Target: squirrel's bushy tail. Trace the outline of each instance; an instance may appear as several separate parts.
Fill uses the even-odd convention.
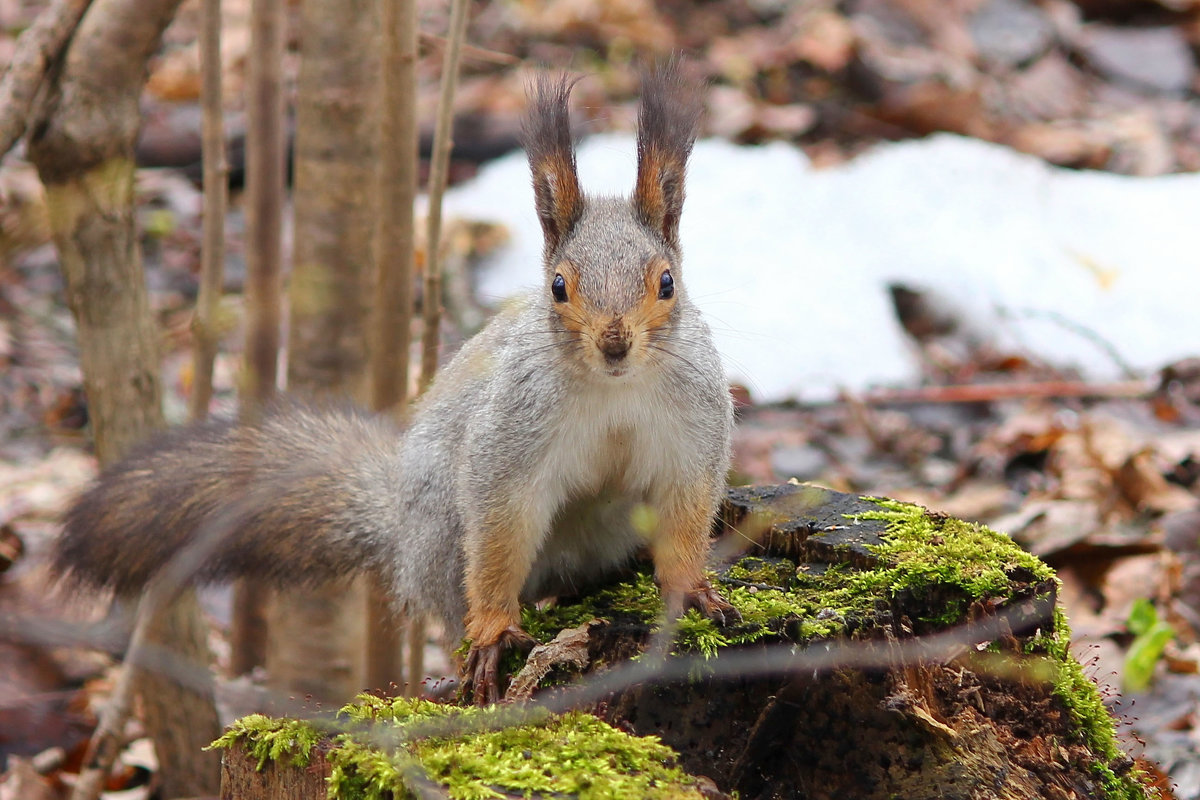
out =
[[[202,581],[249,575],[288,585],[326,580],[361,571],[365,565],[386,563],[395,544],[395,511],[380,506],[394,495],[400,433],[388,420],[347,409],[317,409],[286,401],[252,424],[213,421],[182,427],[154,439],[108,469],[69,509],[53,557],[54,572],[77,583],[110,588],[121,594],[137,592],[174,558],[194,558],[195,564],[176,564],[182,574]]]

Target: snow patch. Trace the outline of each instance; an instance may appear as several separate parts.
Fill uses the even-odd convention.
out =
[[[1135,369],[1150,371],[1172,360],[1200,353],[1200,246],[1196,216],[1200,206],[1200,175],[1141,178],[1060,169],[997,145],[946,134],[922,140],[882,146],[843,166],[816,171],[798,149],[783,143],[743,148],[718,139],[696,143],[681,230],[685,254],[683,280],[709,320],[732,380],[746,383],[759,401],[827,399],[843,386],[858,391],[874,385],[913,383],[919,374],[915,357],[892,313],[887,284],[898,281],[952,298],[982,332],[1055,363],[1075,366],[1097,381],[1121,377],[1117,363],[1098,344],[1070,327],[1083,326],[1106,340]],[[473,181],[447,193],[446,214],[501,222],[511,230],[512,242],[481,271],[479,292],[493,302],[539,283],[541,241],[524,154],[517,152],[487,165]],[[625,135],[596,135],[581,144],[578,154],[581,183],[590,193],[626,195],[632,188],[636,167],[633,138]]]

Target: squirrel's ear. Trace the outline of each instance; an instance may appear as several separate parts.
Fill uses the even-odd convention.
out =
[[[583,211],[583,197],[579,185],[569,123],[568,100],[574,81],[564,76],[557,80],[541,77],[533,88],[531,102],[526,118],[522,138],[530,162],[536,209],[545,237],[546,253],[553,252],[577,223]]]
[[[684,187],[687,161],[692,149],[702,108],[700,85],[689,82],[681,73],[678,61],[673,59],[644,75],[637,139],[638,173],[633,199],[634,210],[641,222],[661,235],[669,246],[678,250],[678,227],[684,199]]]

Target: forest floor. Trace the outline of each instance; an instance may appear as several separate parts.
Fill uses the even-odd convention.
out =
[[[710,80],[706,134],[748,144],[790,140],[820,166],[841,163],[881,143],[947,130],[1000,143],[1063,166],[1140,176],[1200,170],[1200,5],[1189,0],[958,0],[819,0],[797,4],[767,0],[618,0],[553,0],[545,3],[480,3],[473,17],[459,103],[455,180],[468,179],[481,162],[514,148],[530,63],[588,73],[575,98],[585,116],[580,133],[632,127],[637,82],[633,54],[684,51]],[[816,405],[762,406],[743,391],[735,449],[734,476],[744,482],[812,481],[845,491],[906,499],[1005,531],[1057,569],[1080,656],[1104,688],[1132,750],[1159,765],[1176,798],[1200,799],[1200,341],[1195,356],[1119,385],[1090,386],[1068,369],[1049,366],[1033,352],[991,352],[973,346],[946,310],[918,295],[896,295],[896,314],[924,371],[920,385],[879,389]],[[47,593],[42,558],[66,503],[95,475],[74,335],[36,176],[15,156],[0,169],[0,572],[0,611],[48,620],[63,615],[62,601]],[[190,383],[190,322],[199,258],[197,3],[187,2],[152,70],[145,101],[138,211],[153,309],[161,325],[169,418],[183,420]],[[0,752],[32,757],[55,746],[76,749],[91,727],[91,703],[107,682],[112,661],[89,651],[0,642]],[[238,151],[248,1],[227,0],[225,57],[235,189],[229,221],[228,302],[238,307],[244,264]],[[218,360],[216,409],[231,410],[240,353],[236,330]],[[431,120],[442,42],[434,35],[423,37],[421,120]],[[469,271],[496,242],[493,231],[461,221],[455,249]],[[0,18],[9,32],[26,26],[40,3],[0,0]],[[442,5],[422,3],[422,31],[445,30]],[[0,35],[0,63],[12,54],[13,37]],[[449,344],[463,337],[449,322],[443,335]],[[214,644],[221,645],[221,620],[214,618]]]

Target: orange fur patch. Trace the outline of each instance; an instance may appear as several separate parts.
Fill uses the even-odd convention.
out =
[[[706,584],[704,569],[709,550],[712,513],[712,492],[706,482],[683,488],[680,495],[662,511],[663,516],[651,543],[657,578],[665,593],[691,591]]]
[[[519,595],[532,567],[536,549],[536,540],[540,533],[521,523],[521,515],[505,509],[488,515],[482,531],[473,531],[468,535],[478,537],[480,545],[468,546],[465,581],[468,610],[466,618],[466,633],[477,647],[495,643],[506,628],[520,627]]]
[[[664,195],[662,179],[665,170],[671,163],[657,147],[647,147],[640,160],[633,199],[635,205],[648,223],[658,229],[666,213],[666,199]]]
[[[568,154],[554,153],[539,160],[532,165],[537,205],[540,214],[548,215],[554,230],[547,233],[555,238],[554,244],[572,228],[583,212],[583,196]]]
[[[593,304],[579,292],[579,271],[572,262],[564,260],[556,264],[556,273],[563,276],[568,299],[565,303],[553,302],[552,307],[566,328],[574,333],[581,334],[594,328],[597,313]]]
[[[676,304],[676,296],[663,300],[658,299],[661,276],[669,267],[668,261],[661,258],[654,258],[648,266],[645,275],[645,291],[641,302],[626,314],[628,328],[638,332],[652,332],[664,326]]]

